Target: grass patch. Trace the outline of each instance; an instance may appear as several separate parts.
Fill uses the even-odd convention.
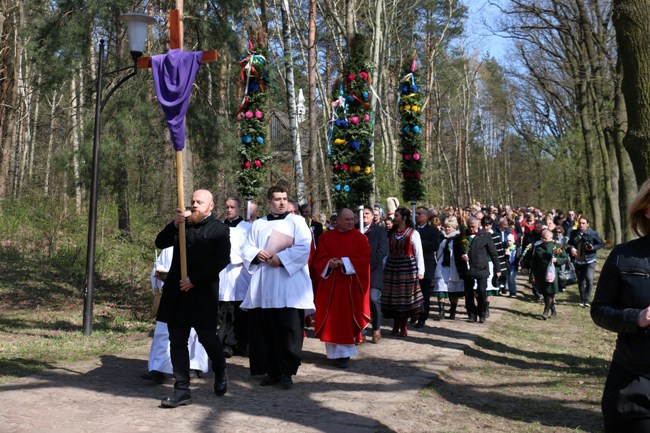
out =
[[[432,401],[428,403],[447,415],[441,419],[441,431],[535,432],[540,433],[575,432],[602,432],[602,418],[600,410],[600,399],[617,335],[593,325],[588,309],[578,305],[577,286],[572,286],[564,293],[558,295],[557,317],[546,321],[540,319],[544,304],[532,300],[532,296],[518,299],[505,308],[500,319],[447,370],[419,394]],[[521,293],[531,294],[530,285],[521,277],[517,282]],[[601,252],[600,266],[609,251]],[[449,407],[455,407],[455,412],[446,412]]]

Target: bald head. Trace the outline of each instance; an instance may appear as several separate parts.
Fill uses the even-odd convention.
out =
[[[191,224],[197,224],[207,217],[211,213],[214,206],[212,194],[207,190],[197,190],[192,194],[191,205],[191,214],[188,218],[188,222]]]
[[[351,209],[347,208],[342,208],[338,214],[337,223],[337,227],[341,232],[345,232],[354,229],[354,223],[355,217],[354,213]]]

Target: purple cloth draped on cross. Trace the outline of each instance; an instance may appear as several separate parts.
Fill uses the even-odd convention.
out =
[[[184,148],[185,136],[185,128],[184,119],[188,108],[193,82],[202,60],[203,52],[185,52],[180,49],[170,49],[167,54],[152,56],[151,60],[154,83],[157,97],[164,111],[174,149],[179,152]]]

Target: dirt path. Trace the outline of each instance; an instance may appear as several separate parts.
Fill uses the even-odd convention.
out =
[[[465,323],[465,314],[459,314],[459,320],[436,322],[430,319],[423,330],[410,330],[407,338],[391,337],[387,328],[383,328],[384,338],[378,345],[367,343],[359,346],[359,355],[352,360],[347,370],[338,369],[325,359],[323,343],[312,338],[305,339],[302,364],[291,390],[259,386],[260,377],[249,376],[247,359],[235,357],[228,360],[230,387],[227,396],[219,398],[212,393],[213,373],[192,382],[193,404],[172,410],[158,408],[159,401],[171,393],[173,380],[169,379],[162,385],[153,385],[142,380],[139,375],[146,370],[148,347],[113,355],[105,355],[99,359],[67,365],[0,386],[0,432],[52,432],[194,432],[324,432],[339,433],[436,432],[435,420],[412,416],[421,411],[417,397],[422,387],[428,383],[499,319],[501,307],[506,307],[513,301],[507,298],[493,298],[492,315],[487,324]]]

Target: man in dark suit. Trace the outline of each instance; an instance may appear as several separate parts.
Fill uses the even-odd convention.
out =
[[[465,299],[469,322],[475,322],[478,318],[480,323],[484,323],[486,319],[487,282],[489,275],[489,265],[488,259],[492,260],[497,279],[501,276],[499,260],[497,250],[490,233],[481,229],[480,222],[477,218],[472,216],[467,221],[469,244],[469,251],[461,256],[462,260],[469,263],[469,268],[465,277]]]
[[[304,204],[300,206],[300,212],[305,219],[312,232],[313,237],[315,246],[319,245],[318,244],[318,238],[323,232],[323,225],[319,222],[312,219],[312,210],[309,204]]]
[[[170,270],[166,279],[157,317],[158,321],[167,323],[170,343],[170,354],[175,380],[173,395],[161,401],[161,407],[172,408],[191,403],[190,382],[190,361],[187,341],[193,326],[211,361],[215,376],[214,391],[217,396],[223,396],[227,391],[228,380],[226,373],[226,364],[221,342],[217,335],[219,280],[219,273],[230,261],[230,236],[229,229],[215,218],[212,213],[214,206],[212,194],[206,190],[198,190],[193,193],[191,201],[191,214],[186,217],[183,209],[177,208],[174,219],[158,235],[155,242],[156,247],[161,249],[173,246],[173,256]],[[180,223],[184,223],[186,239],[187,263],[187,276],[183,277],[181,273],[179,243],[178,245]]]
[[[370,269],[371,267],[370,288],[370,299],[371,321],[373,333],[371,343],[378,343],[382,337],[380,329],[381,323],[381,292],[383,285],[383,280],[384,260],[388,253],[388,239],[386,229],[378,224],[373,223],[374,216],[372,207],[368,206],[364,206],[363,217],[363,233],[367,236],[370,246],[371,254]]]
[[[430,305],[430,300],[432,293],[432,281],[434,276],[436,263],[436,254],[442,238],[441,232],[435,227],[428,224],[429,211],[426,207],[421,206],[416,209],[415,215],[416,223],[416,230],[419,232],[423,249],[423,254],[425,266],[424,273],[424,278],[420,280],[420,285],[424,299],[423,310],[417,318],[416,328],[423,328],[429,315]],[[438,314],[435,319],[440,320],[444,315],[444,307],[440,302]]]

